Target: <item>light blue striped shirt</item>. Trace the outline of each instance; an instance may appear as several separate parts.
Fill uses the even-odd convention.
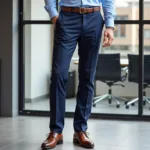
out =
[[[101,4],[103,9],[105,22],[106,27],[114,27],[114,18],[116,14],[115,11],[115,7],[114,0],[60,0],[59,5],[60,6],[78,7],[93,6],[101,6]],[[46,10],[49,14],[51,19],[55,16],[59,15],[58,14],[56,7],[56,0],[45,0],[45,8]]]

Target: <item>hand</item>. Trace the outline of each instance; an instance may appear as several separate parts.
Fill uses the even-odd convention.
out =
[[[114,39],[114,35],[113,30],[114,29],[108,28],[104,31],[104,38],[103,43],[103,47],[107,47],[111,46],[112,43]]]
[[[54,25],[56,24],[58,17],[59,16],[56,16],[52,18],[52,21]]]

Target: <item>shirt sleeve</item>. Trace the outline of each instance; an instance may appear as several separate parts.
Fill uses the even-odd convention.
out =
[[[114,19],[116,15],[115,6],[115,2],[114,1],[116,0],[102,0],[102,6],[104,14],[105,24],[106,27],[114,27]]]
[[[44,5],[45,10],[49,13],[50,19],[51,19],[56,16],[58,16],[58,13],[56,7],[56,0],[45,0],[45,7]]]

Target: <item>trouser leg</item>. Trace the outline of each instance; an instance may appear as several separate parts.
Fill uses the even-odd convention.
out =
[[[80,21],[80,17],[76,15],[76,16],[62,12],[61,12],[56,24],[55,36],[54,41],[53,57],[52,68],[52,72],[50,88],[50,129],[51,131],[55,131],[57,133],[61,133],[63,129],[64,125],[65,106],[66,92],[66,85],[68,77],[68,72],[70,64],[71,59],[77,43],[77,40],[79,36],[80,32],[79,28],[79,24],[75,23]]]
[[[81,36],[79,40],[79,83],[77,97],[77,103],[74,118],[74,129],[76,132],[85,131],[87,130],[87,120],[89,119],[91,112],[93,93],[93,84],[94,80],[97,61],[99,50],[99,48],[101,37],[103,26],[103,20],[101,15],[99,11],[94,13],[86,14],[83,15],[83,31]]]

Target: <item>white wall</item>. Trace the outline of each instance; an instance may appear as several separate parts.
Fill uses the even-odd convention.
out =
[[[35,98],[40,96],[45,95],[49,93],[49,82],[48,82],[50,75],[51,65],[50,61],[51,63],[51,37],[50,37],[52,34],[52,27],[49,26],[51,25],[33,25],[31,29],[32,33],[31,38],[31,98]]]
[[[52,48],[53,44],[53,30],[54,30],[52,25],[46,25],[40,24],[42,25],[26,25],[25,28],[24,33],[25,37],[24,42],[24,48],[25,68],[25,97],[26,99],[30,99],[37,98],[37,97],[49,94],[49,82],[51,67]],[[28,20],[49,20],[49,16],[47,12],[45,11],[44,6],[44,0],[34,0],[30,1],[25,1],[24,6],[25,14],[24,18]]]

